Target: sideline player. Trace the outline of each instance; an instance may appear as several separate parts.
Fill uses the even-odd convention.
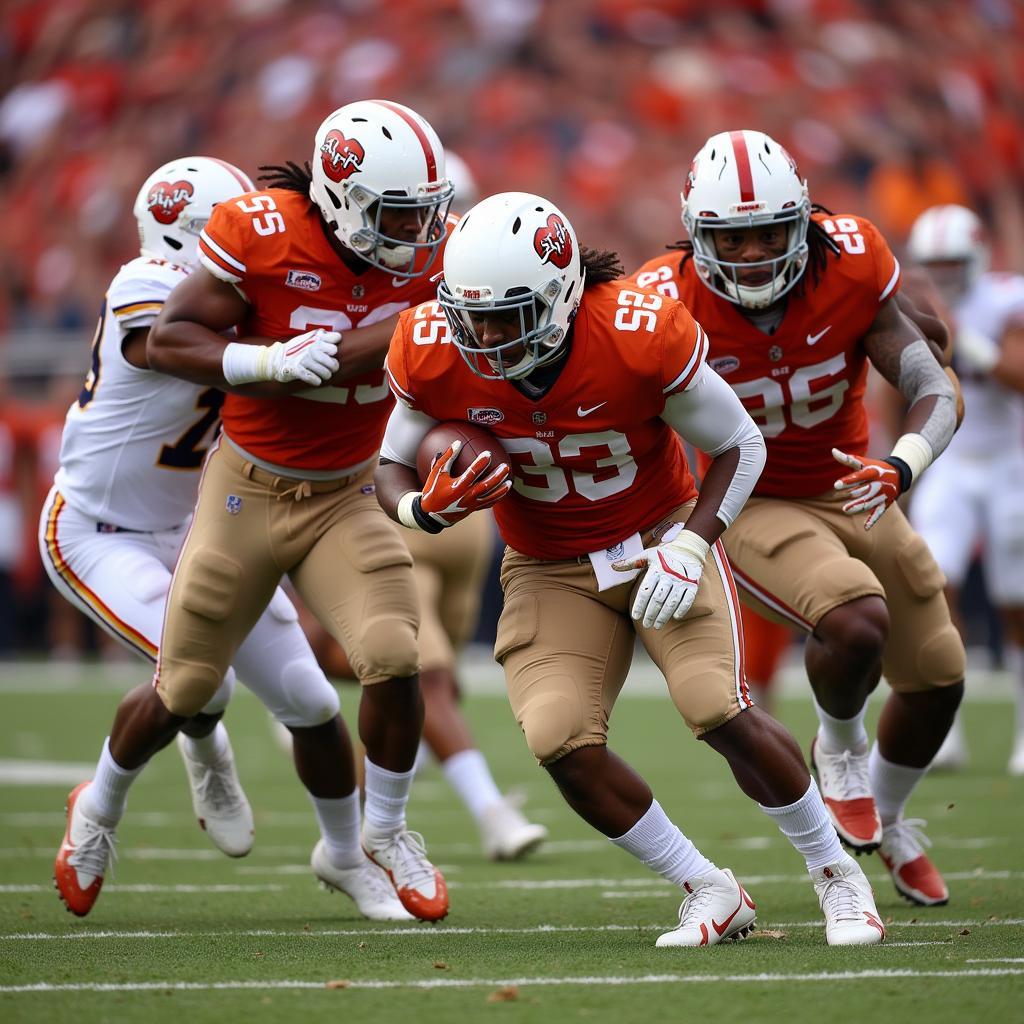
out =
[[[927,209],[913,225],[908,242],[908,256],[923,269],[951,313],[954,341],[953,358],[970,412],[941,460],[915,488],[910,516],[949,582],[947,593],[951,607],[958,607],[958,595],[975,549],[981,544],[985,579],[990,598],[999,612],[1005,637],[1004,660],[1014,680],[1016,700],[1015,738],[1007,769],[1013,775],[1024,775],[1024,276],[988,271],[989,251],[982,223],[973,212],[961,206],[947,205]],[[965,762],[968,754],[961,730],[955,726],[935,761],[951,767]]]
[[[632,279],[683,301],[710,334],[710,364],[732,387],[760,427],[767,444],[767,466],[724,542],[745,599],[761,612],[806,631],[805,660],[820,723],[811,753],[825,802],[842,839],[858,852],[879,849],[899,892],[919,905],[943,904],[949,899],[945,883],[925,853],[920,824],[903,819],[904,805],[945,738],[962,695],[965,655],[944,599],[942,574],[924,543],[893,503],[946,447],[956,426],[956,392],[917,325],[900,311],[900,267],[874,225],[859,217],[815,209],[788,153],[770,137],[749,129],[711,136],[695,157],[682,192],[684,223],[690,236],[679,256],[660,256],[643,265]],[[867,419],[862,399],[869,360],[909,404],[902,435],[885,461],[867,457]],[[867,698],[884,672],[891,688],[871,751],[864,725]]]
[[[428,271],[444,243],[450,192],[441,144],[431,126],[411,109],[383,99],[349,103],[328,116],[316,132],[311,165],[271,168],[270,187],[217,208],[200,238],[200,268],[173,293],[152,330],[147,351],[156,368],[199,384],[232,387],[222,408],[223,432],[205,467],[195,518],[174,574],[153,694],[137,717],[137,756],[206,700],[215,681],[285,573],[308,608],[346,649],[362,684],[358,731],[365,747],[366,793],[362,838],[367,855],[387,870],[406,909],[419,918],[435,920],[448,913],[445,880],[427,858],[422,837],[406,829],[405,812],[422,725],[416,638],[418,613],[409,553],[375,501],[372,473],[391,402],[382,365],[396,313],[434,293]],[[226,342],[222,332],[237,328],[238,340]]]
[[[216,206],[252,189],[251,181],[236,167],[209,157],[185,157],[160,167],[142,186],[134,207],[140,233],[141,255],[122,267],[109,286],[92,350],[92,366],[80,395],[66,416],[58,473],[40,519],[40,546],[43,563],[57,590],[135,653],[156,661],[167,591],[195,500],[200,468],[217,425],[223,393],[154,372],[145,356],[150,327],[174,287],[188,277],[196,264],[198,236]],[[312,799],[323,837],[316,847],[334,852],[340,862],[330,873],[334,886],[348,893],[366,916],[379,919],[409,919],[383,873],[366,860],[358,844],[358,823],[347,832],[339,820],[339,801],[351,772],[351,746],[339,716],[337,696],[316,664],[288,598],[278,589],[232,661],[245,682],[294,734],[294,763]],[[139,696],[152,690],[148,683],[125,699],[92,781],[78,785],[69,798],[67,831],[54,868],[58,889],[70,911],[87,915],[98,896],[114,849],[114,830],[125,810],[128,789],[146,763],[131,764],[117,738]],[[245,856],[252,846],[253,814],[237,780],[228,736],[220,720],[234,685],[235,669],[225,666],[223,680],[205,703],[179,722],[178,744],[188,770],[196,816],[216,846],[231,856]],[[173,737],[168,731],[150,754]]]
[[[694,733],[727,759],[743,792],[758,802],[805,858],[826,919],[826,938],[832,945],[871,944],[885,937],[867,880],[854,860],[844,852],[795,742],[787,731],[750,701],[744,678],[737,598],[719,536],[738,513],[763,464],[765,443],[729,387],[705,365],[707,337],[682,304],[624,283],[616,254],[580,250],[571,224],[551,203],[533,194],[506,193],[488,198],[468,212],[451,235],[437,301],[402,314],[388,357],[387,370],[399,401],[388,425],[377,475],[378,495],[387,513],[412,530],[436,533],[490,503],[507,546],[501,575],[505,599],[494,656],[504,666],[511,704],[530,748],[580,817],[682,890],[679,924],[658,939],[658,946],[701,946],[744,935],[754,924],[755,906],[730,871],[717,868],[672,824],[642,778],[607,748],[607,726],[638,636],[665,676],[672,699]],[[493,409],[490,425],[515,466],[489,470],[486,454],[453,478],[454,447],[439,455],[422,490],[413,468],[420,441],[436,421],[465,418],[469,408]],[[680,436],[714,456],[698,498]]]

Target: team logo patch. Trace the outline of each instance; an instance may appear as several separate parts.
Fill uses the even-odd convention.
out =
[[[360,169],[366,151],[356,139],[347,139],[338,129],[332,129],[327,135],[320,149],[323,170],[329,179],[335,182],[341,182]]]
[[[235,495],[228,495],[226,501],[226,509],[229,514],[236,515],[241,511],[242,505],[242,498]]]
[[[504,420],[504,414],[501,410],[494,408],[483,408],[476,407],[467,409],[467,418],[469,422],[484,424],[497,424]]]
[[[353,285],[351,293],[353,298],[358,299],[364,297],[366,289],[364,285],[360,284]]]
[[[533,424],[539,426],[544,425],[547,421],[547,413],[540,411],[533,412],[531,417]]]
[[[774,362],[779,361],[783,355],[783,351],[781,347],[777,345],[774,345],[769,348],[768,353],[769,359]]]
[[[740,365],[740,360],[734,356],[724,356],[713,359],[709,361],[710,367],[720,375],[724,376],[738,369]]]
[[[149,211],[157,222],[166,225],[173,224],[177,219],[186,205],[191,201],[194,191],[192,184],[185,180],[179,180],[171,183],[161,181],[153,185],[147,197],[147,205]]]
[[[321,278],[315,273],[308,271],[290,269],[287,273],[286,280],[286,285],[292,287],[310,291],[315,291],[320,289],[322,285]]]
[[[556,214],[550,214],[545,225],[537,229],[534,236],[534,248],[544,263],[550,263],[556,267],[563,270],[567,268],[573,256],[573,246],[566,226],[562,219]]]
[[[375,484],[366,484],[361,487],[361,492],[365,495],[375,494]]]

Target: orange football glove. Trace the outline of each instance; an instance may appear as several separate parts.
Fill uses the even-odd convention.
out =
[[[835,481],[834,488],[838,491],[849,490],[851,499],[841,509],[848,515],[855,515],[861,512],[869,512],[864,524],[865,531],[870,529],[904,490],[904,472],[897,464],[864,456],[859,457],[850,455],[833,448],[832,455],[837,461],[855,471]],[[909,467],[904,467],[906,478],[910,475]]]
[[[474,512],[489,507],[506,496],[511,488],[510,467],[505,461],[490,473],[485,473],[492,461],[491,452],[481,452],[461,475],[454,477],[450,471],[461,448],[461,441],[455,441],[446,451],[436,456],[432,463],[430,472],[417,502],[421,511],[441,527],[450,526]]]

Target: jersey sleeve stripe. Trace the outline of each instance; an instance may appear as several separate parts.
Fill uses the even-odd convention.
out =
[[[224,268],[244,275],[246,271],[246,265],[236,258],[211,238],[205,229],[200,233],[200,248],[212,258],[216,258]]]
[[[895,266],[891,277],[889,281],[879,297],[879,302],[884,301],[893,290],[898,282],[901,270],[899,262],[894,256],[894,262]]]
[[[141,313],[159,311],[164,304],[163,300],[146,300],[121,305],[112,308],[112,312],[117,318],[121,319],[137,315]]]
[[[670,384],[663,388],[663,394],[669,394],[677,390],[683,390],[689,384],[697,370],[706,358],[709,343],[707,337],[700,324],[695,322],[697,333],[696,343],[690,358],[682,371]]]
[[[406,403],[412,403],[415,399],[399,385],[390,368],[386,368],[386,375],[390,386],[396,397]]]

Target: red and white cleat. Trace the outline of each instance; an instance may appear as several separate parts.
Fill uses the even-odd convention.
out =
[[[687,895],[679,909],[679,922],[676,928],[659,936],[656,947],[697,947],[713,945],[725,941],[737,941],[746,937],[753,931],[756,920],[756,905],[728,869],[723,869],[714,874],[690,880],[685,885]]]
[[[66,807],[67,815],[66,831],[54,864],[54,881],[60,897],[69,911],[78,916],[85,916],[90,912],[98,897],[108,868],[116,858],[114,829],[104,826],[87,816],[80,803],[81,794],[91,783],[87,781],[78,785],[69,795]]]
[[[824,804],[841,840],[858,854],[870,852],[878,848],[882,840],[882,826],[870,787],[868,767],[869,755],[844,751],[839,754],[829,754],[820,749],[816,737],[811,746],[811,764],[815,771]]]
[[[889,871],[898,892],[912,903],[922,906],[936,906],[945,905],[949,898],[948,889],[940,873],[927,856],[924,849],[932,844],[922,831],[927,822],[920,819],[902,819],[884,828],[879,856]]]
[[[443,875],[427,858],[423,837],[418,833],[405,830],[390,836],[375,835],[364,825],[362,840],[364,850],[369,858],[386,872],[402,904],[409,913],[420,920],[435,921],[445,918],[449,909],[448,893]]]
[[[861,868],[853,858],[844,853],[840,861],[812,872],[812,879],[826,923],[826,939],[829,946],[868,945],[881,943],[885,937],[885,928],[878,914],[871,885]]]

